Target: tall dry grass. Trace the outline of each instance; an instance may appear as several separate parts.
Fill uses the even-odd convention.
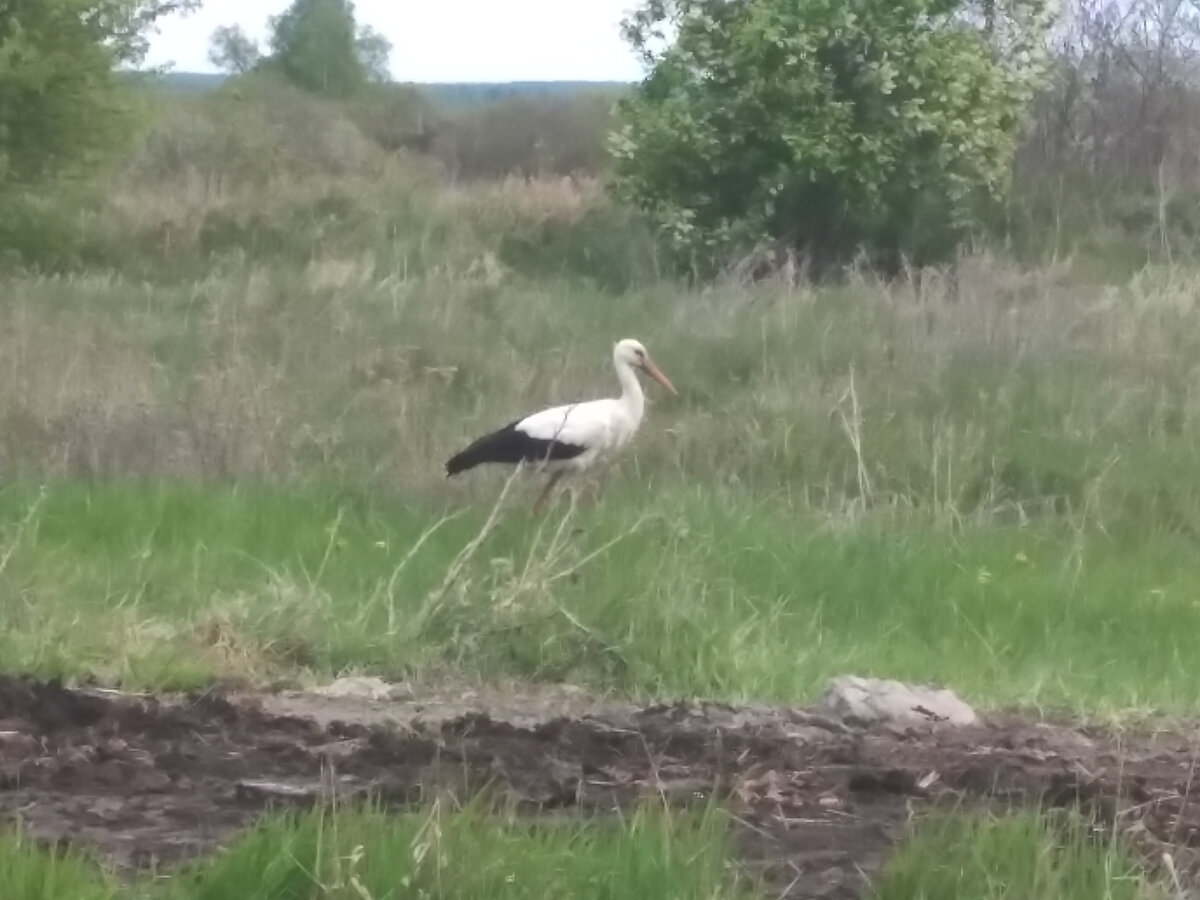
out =
[[[798,508],[1014,518],[1081,510],[1100,496],[1108,513],[1180,503],[1180,514],[1200,513],[1189,486],[1170,487],[1200,429],[1200,405],[1193,387],[1200,350],[1199,274],[1176,268],[1148,269],[1125,286],[1098,290],[1073,284],[1063,268],[1023,272],[990,255],[965,258],[954,272],[928,272],[887,284],[864,274],[839,287],[813,289],[779,280],[750,286],[727,282],[699,293],[661,282],[616,295],[568,278],[531,279],[516,272],[477,234],[458,238],[462,254],[410,273],[365,251],[287,264],[250,261],[199,279],[152,287],[115,275],[7,279],[0,350],[7,372],[0,384],[0,468],[29,476],[114,475],[333,480],[461,499],[497,486],[485,473],[443,486],[442,461],[469,437],[539,406],[615,391],[608,355],[612,342],[629,334],[644,339],[682,390],[678,401],[651,392],[650,416],[625,469],[634,483],[735,484]],[[516,217],[524,205],[552,219],[573,216],[579,199],[564,203],[561,184],[489,187],[470,199],[457,187],[434,202],[468,234],[492,203]]]
[[[71,233],[65,265],[6,276],[0,349],[10,375],[0,386],[0,468],[9,473],[336,480],[442,495],[440,463],[462,440],[534,407],[611,390],[607,353],[612,341],[632,333],[649,343],[684,390],[680,402],[653,397],[652,417],[630,463],[635,480],[736,485],[805,508],[1014,518],[1084,509],[1100,491],[1107,510],[1162,509],[1191,521],[1191,495],[1165,489],[1196,432],[1192,382],[1197,320],[1190,298],[1198,276],[1185,265],[1153,267],[1097,287],[1065,252],[1054,263],[1027,270],[985,249],[947,269],[915,272],[885,283],[864,272],[817,290],[782,277],[750,285],[730,279],[697,291],[671,279],[649,226],[608,199],[602,179],[563,176],[456,182],[429,159],[369,141],[337,105],[264,90],[169,107],[104,194],[66,219],[47,199],[47,219]],[[490,480],[482,475],[449,488],[460,500]]]

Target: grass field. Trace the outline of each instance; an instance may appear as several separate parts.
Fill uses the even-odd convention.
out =
[[[984,251],[965,257],[958,269],[883,284],[865,273],[837,287],[794,287],[783,280],[692,289],[661,276],[652,243],[587,180],[446,185],[415,165],[370,158],[345,174],[283,175],[255,189],[189,170],[173,181],[127,185],[64,229],[80,237],[59,275],[11,271],[0,282],[0,660],[3,669],[146,689],[299,683],[355,670],[399,678],[447,673],[571,682],[644,700],[683,696],[804,703],[833,675],[847,673],[944,682],[981,707],[1027,706],[1101,716],[1198,712],[1200,674],[1190,661],[1200,616],[1200,479],[1194,462],[1200,403],[1194,384],[1200,351],[1200,270],[1165,265],[1097,280],[1094,265],[1053,264],[1027,271]],[[0,869],[20,900],[139,896],[219,897],[261,875],[260,897],[383,897],[403,877],[436,879],[411,896],[743,896],[711,820],[673,829],[656,820],[540,831],[448,813],[434,858],[470,851],[482,861],[460,884],[402,848],[427,847],[431,819],[347,813],[345,820],[272,824],[187,878],[120,884],[90,864],[13,842],[0,846]],[[652,387],[644,430],[597,500],[531,517],[533,486],[489,471],[446,482],[442,462],[471,437],[538,407],[615,390],[607,355],[616,339],[641,338],[681,392],[674,399]],[[1153,897],[1120,852],[1050,832],[1032,818],[952,825],[897,856],[878,888],[878,897]]]
[[[0,845],[0,872],[14,900],[164,898],[183,900],[232,900],[236,898],[343,898],[361,900],[399,896],[488,900],[492,898],[596,896],[698,900],[715,896],[750,898],[750,888],[728,864],[725,832],[718,814],[684,815],[679,821],[653,809],[637,813],[623,825],[596,822],[536,829],[510,817],[495,818],[477,809],[445,810],[435,806],[421,815],[390,815],[369,809],[323,811],[271,819],[244,836],[219,858],[197,866],[164,884],[150,879],[125,885],[79,855],[42,850],[15,837]]]
[[[690,294],[665,284],[616,295],[570,282],[436,277],[399,281],[360,261],[248,269],[198,282],[149,286],[116,276],[11,279],[6,289],[0,451],[8,477],[0,502],[5,659],[14,668],[148,687],[193,686],[213,678],[250,680],[361,670],[400,676],[442,667],[583,683],[630,693],[801,701],[841,671],[943,681],[978,701],[1109,712],[1195,711],[1198,679],[1188,662],[1199,572],[1194,560],[1200,489],[1190,462],[1200,409],[1189,383],[1200,333],[1192,275],[1178,270],[1147,272],[1129,285],[1085,290],[1045,275],[1020,275],[987,258],[966,263],[955,300],[927,288],[860,284],[814,291],[770,285]],[[644,431],[600,495],[536,521],[527,510],[534,486],[518,478],[493,521],[506,473],[478,471],[448,483],[442,461],[472,436],[540,405],[612,391],[609,346],[625,334],[642,338],[680,388],[679,399],[654,391]]]
[[[245,835],[217,859],[195,866],[171,881],[122,881],[73,851],[45,850],[16,836],[0,842],[0,872],[13,900],[230,900],[234,898],[364,900],[401,896],[463,900],[541,897],[622,897],[661,900],[730,900],[762,896],[760,887],[733,866],[720,812],[668,814],[651,806],[618,825],[595,822],[534,828],[517,820],[491,817],[476,808],[448,811],[435,807],[420,815],[387,815],[366,808],[271,818]],[[1153,900],[1162,896],[1138,874],[1136,864],[1118,849],[1091,845],[1078,825],[1061,833],[1034,814],[1004,819],[936,819],[884,872],[872,895],[877,900],[1046,897],[1067,900]]]
[[[1193,545],[1179,534],[1118,542],[1100,533],[1081,535],[1063,526],[978,526],[963,530],[873,524],[832,526],[809,511],[788,511],[728,488],[711,497],[682,485],[655,493],[650,517],[641,519],[644,495],[623,485],[600,507],[540,523],[518,507],[493,528],[469,558],[458,555],[483,530],[484,512],[468,510],[432,531],[441,511],[399,500],[323,489],[71,481],[38,490],[8,487],[0,495],[6,530],[2,658],[14,669],[147,688],[192,688],[214,679],[259,683],[358,670],[400,678],[452,667],[485,677],[501,675],[573,681],[643,697],[683,695],[792,702],[810,699],[827,678],[846,671],[951,684],[977,703],[1045,706],[1095,712],[1192,711],[1199,684],[1188,653],[1193,625],[1200,624]]]

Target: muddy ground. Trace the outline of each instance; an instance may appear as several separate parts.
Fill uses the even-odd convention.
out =
[[[1200,805],[1188,802],[1200,732],[1184,727],[1121,733],[1001,716],[969,728],[860,726],[790,709],[738,709],[717,705],[634,708],[611,703],[585,715],[579,698],[568,697],[541,716],[502,707],[485,714],[455,704],[428,707],[415,699],[214,696],[167,699],[69,691],[52,684],[3,677],[0,681],[0,815],[21,820],[39,836],[88,844],[122,866],[168,863],[212,851],[271,803],[309,803],[329,790],[373,792],[392,804],[409,804],[445,790],[461,796],[489,783],[532,812],[609,811],[651,791],[685,804],[717,793],[728,800],[745,860],[766,872],[781,897],[860,898],[891,845],[904,834],[913,814],[937,804],[1081,806],[1104,828],[1118,827],[1154,865],[1168,852],[1184,880],[1196,878]]]

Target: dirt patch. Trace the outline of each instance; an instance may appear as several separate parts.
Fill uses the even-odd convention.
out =
[[[1124,735],[1003,716],[968,728],[856,728],[798,710],[676,705],[512,721],[475,711],[429,722],[372,708],[370,700],[348,700],[339,717],[330,697],[319,702],[324,715],[281,715],[278,700],[205,698],[178,700],[91,695],[28,680],[0,679],[0,814],[23,820],[38,836],[88,843],[122,866],[169,862],[210,851],[272,803],[307,803],[328,792],[373,792],[393,803],[408,804],[439,790],[464,794],[489,784],[532,812],[609,811],[651,791],[685,804],[719,794],[730,802],[744,857],[767,873],[783,897],[859,898],[892,843],[903,835],[913,812],[934,804],[1079,806],[1134,837],[1151,859],[1169,844],[1177,865],[1192,873],[1200,840],[1200,804],[1188,804],[1198,736],[1189,730]]]
[[[637,710],[635,705],[597,696],[578,686],[562,684],[548,685],[513,680],[487,683],[443,676],[429,681],[387,683],[374,678],[345,678],[315,690],[285,691],[268,695],[230,696],[234,702],[248,700],[270,714],[314,719],[324,724],[335,721],[371,725],[406,726],[416,722],[426,727],[474,713],[483,713],[516,725],[534,725],[556,717],[609,716],[628,716]]]

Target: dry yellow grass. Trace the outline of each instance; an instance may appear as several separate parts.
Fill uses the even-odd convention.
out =
[[[570,224],[577,221],[587,212],[603,201],[603,184],[598,178],[587,176],[547,176],[524,178],[511,175],[499,180],[448,185],[434,195],[437,208],[455,221],[471,220],[481,216],[492,222],[502,223],[521,222]]]

